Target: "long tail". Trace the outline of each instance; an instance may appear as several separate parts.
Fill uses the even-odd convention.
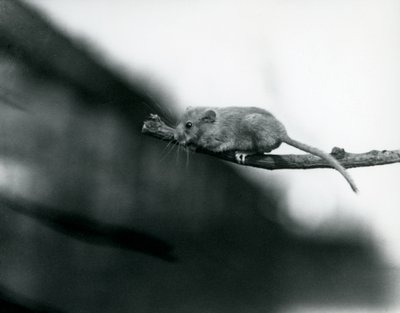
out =
[[[317,156],[325,160],[334,168],[342,174],[342,175],[347,181],[351,187],[354,192],[357,193],[358,189],[355,184],[353,180],[346,170],[345,169],[334,157],[327,153],[319,149],[302,143],[292,139],[291,138],[287,136],[283,141],[285,143],[294,147]]]

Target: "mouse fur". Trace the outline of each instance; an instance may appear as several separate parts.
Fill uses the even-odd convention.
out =
[[[327,161],[330,165],[341,173],[348,182],[355,193],[357,188],[350,176],[340,163],[333,157],[327,153],[315,148],[295,140],[289,137],[283,124],[278,120],[269,112],[263,109],[256,107],[188,107],[182,117],[179,123],[175,129],[174,138],[180,144],[193,149],[200,148],[208,150],[216,153],[230,151],[239,152],[249,154],[258,154],[267,153],[279,147],[283,142],[304,151],[315,155]]]

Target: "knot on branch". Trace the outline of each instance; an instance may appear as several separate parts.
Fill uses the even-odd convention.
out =
[[[145,134],[153,136],[163,140],[168,141],[174,140],[174,129],[171,127],[165,124],[157,114],[150,114],[149,118],[143,123],[142,129],[142,133]]]
[[[334,146],[331,152],[331,154],[337,159],[341,159],[345,158],[346,154],[347,154],[345,150],[345,149]]]
[[[150,115],[146,121],[144,123],[142,128],[142,132],[144,132],[149,129],[159,129],[162,125],[166,125],[165,124],[157,114],[150,114]]]
[[[157,122],[161,122],[160,123],[162,122],[160,117],[156,114],[150,114],[149,118],[147,119],[150,120]]]

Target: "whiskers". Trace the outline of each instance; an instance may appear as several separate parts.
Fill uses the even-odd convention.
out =
[[[186,147],[185,146],[186,156],[186,169],[190,168],[189,167],[189,158],[190,152],[188,148]]]
[[[163,154],[159,162],[166,160],[166,159],[171,153],[174,149],[176,152],[176,159],[175,161],[177,166],[179,165],[180,161],[180,155],[181,155],[183,151],[185,155],[185,168],[188,169],[189,167],[190,153],[190,149],[186,146],[182,144],[178,143],[174,140],[170,140],[166,146],[164,148],[161,153],[162,154]]]
[[[160,163],[167,158],[168,155],[173,151],[176,146],[176,143],[175,145],[174,140],[170,140],[166,146],[162,151],[161,154],[164,154],[160,159],[159,161]]]
[[[178,166],[180,162],[180,155],[182,151],[184,152],[186,156],[185,163],[185,168],[188,169],[189,165],[189,156],[190,152],[187,146],[183,145],[178,143],[177,156],[176,162]]]
[[[143,92],[147,99],[142,100],[141,102],[147,109],[149,111],[148,114],[153,113],[155,113],[154,110],[156,110],[156,112],[159,116],[161,116],[163,120],[167,122],[167,124],[171,126],[175,124],[171,117],[173,117],[174,113],[168,105],[161,105],[150,92],[149,92],[145,90]]]

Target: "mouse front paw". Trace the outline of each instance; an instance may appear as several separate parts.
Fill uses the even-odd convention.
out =
[[[245,160],[248,155],[247,153],[240,152],[236,151],[238,152],[235,152],[235,158],[237,163],[240,164],[244,164],[245,162]]]

